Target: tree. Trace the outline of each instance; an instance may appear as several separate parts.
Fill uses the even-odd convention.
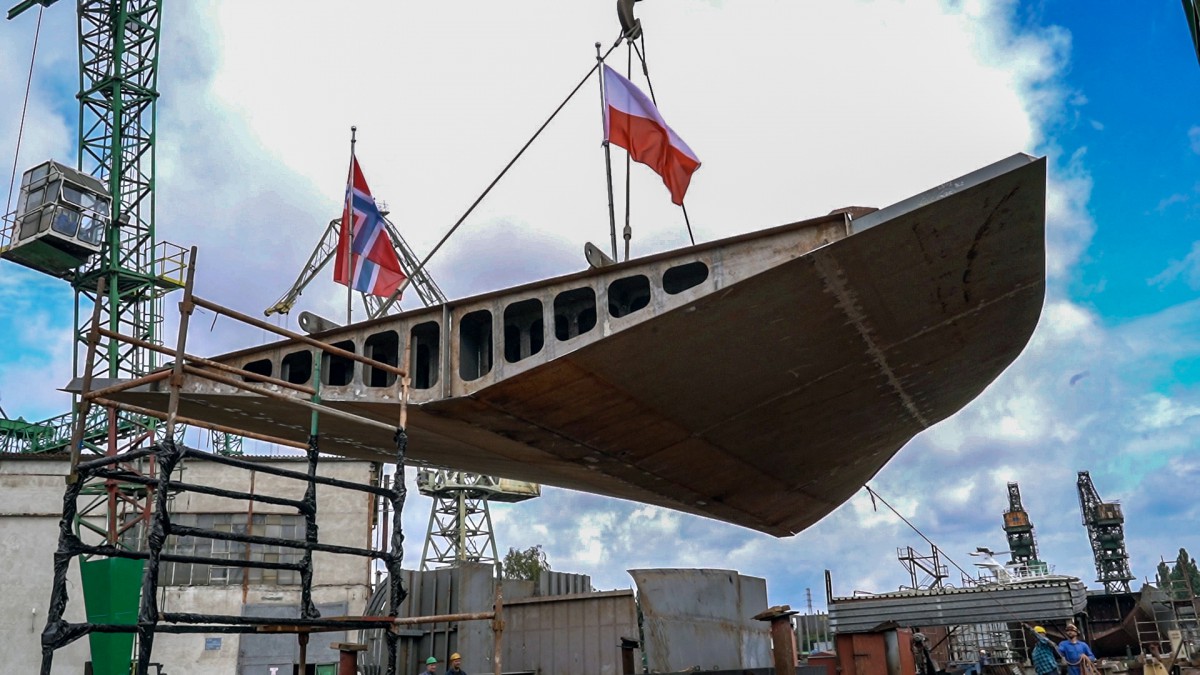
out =
[[[1172,566],[1164,561],[1160,562],[1157,575],[1160,588],[1167,592],[1173,599],[1189,599],[1200,591],[1200,571],[1195,560],[1191,558],[1185,548],[1180,548],[1178,557]]]
[[[550,566],[540,543],[521,551],[510,547],[502,562],[502,576],[506,579],[538,581],[543,570],[549,570]]]

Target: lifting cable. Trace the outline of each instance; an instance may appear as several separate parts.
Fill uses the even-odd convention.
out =
[[[648,70],[648,64],[644,54],[645,48],[644,32],[641,37],[642,44],[641,48],[631,40],[629,44],[637,52],[640,63],[641,62],[643,74],[646,79],[647,84],[652,101],[657,109],[658,105]],[[695,241],[689,218],[684,204],[680,204],[688,234],[692,245],[695,245]]]
[[[30,92],[33,73],[40,33],[40,29],[44,6],[39,7],[26,86],[13,162],[12,172],[10,176],[10,182],[6,199],[5,211],[0,213],[0,217],[7,215],[9,209],[12,205],[11,201],[20,149],[23,136],[23,132]]]
[[[449,230],[424,258],[409,277],[383,303],[376,312],[372,313],[372,318],[382,317],[398,299],[403,290],[411,283],[411,279],[419,274],[429,261],[495,186],[558,114],[599,68],[600,61],[597,61],[522,147],[468,208]],[[605,57],[619,46],[624,37],[623,32],[604,55]]]
[[[966,578],[970,579],[970,574],[956,562],[944,553],[944,549],[938,546],[908,519],[903,515],[872,488],[868,485],[863,485],[871,497],[873,502],[877,500],[885,506],[920,537],[933,547],[943,552],[943,556],[948,561]]]

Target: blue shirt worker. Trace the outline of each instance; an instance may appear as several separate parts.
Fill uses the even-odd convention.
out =
[[[1045,629],[1041,625],[1032,627],[1037,641],[1031,655],[1032,664],[1037,675],[1050,675],[1058,673],[1058,651],[1050,639],[1046,635]]]
[[[1087,643],[1078,639],[1078,629],[1072,624],[1067,624],[1064,632],[1068,638],[1059,644],[1058,650],[1067,663],[1069,675],[1081,675],[1086,672],[1093,672],[1094,668],[1089,666],[1085,672],[1084,665],[1085,661],[1090,664],[1097,659]]]
[[[419,675],[436,675],[439,661],[435,656],[431,656],[426,659],[426,670],[422,671]]]

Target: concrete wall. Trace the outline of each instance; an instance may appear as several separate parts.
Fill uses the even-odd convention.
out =
[[[51,589],[53,554],[57,546],[57,528],[68,465],[65,458],[33,458],[2,456],[0,460],[0,563],[11,575],[0,598],[0,646],[7,672],[37,672],[40,665],[40,639]],[[295,656],[296,636],[250,637],[244,644],[240,635],[156,635],[153,659],[172,675],[208,673],[268,673],[252,665],[268,657]],[[160,607],[163,611],[234,615],[297,616],[300,599],[300,586],[240,585],[225,586],[170,586],[161,591]],[[314,601],[325,615],[362,614],[369,594],[370,562],[364,558],[315,553],[313,583]],[[370,548],[369,517],[372,499],[365,493],[318,486],[318,524],[322,543]],[[182,481],[214,487],[298,499],[303,496],[305,484],[259,472],[250,472],[190,459],[183,468]],[[173,499],[172,513],[246,513],[246,502],[183,492]],[[371,478],[369,462],[321,459],[319,474],[364,484]],[[86,638],[56,652],[54,675],[79,675],[89,654]],[[311,636],[308,663],[336,663],[336,654],[328,649],[330,642],[358,639],[356,634],[332,633]],[[85,620],[77,559],[71,565],[68,621]],[[262,462],[302,473],[307,470],[306,461],[274,458]],[[289,508],[255,503],[254,513],[296,513]]]
[[[40,636],[45,625],[53,572],[53,554],[57,547],[57,535],[68,463],[64,459],[16,458],[3,457],[0,461],[0,566],[6,574],[0,599],[0,651],[3,655],[4,671],[14,673],[38,673],[41,665]],[[80,674],[89,655],[87,640],[82,639],[55,653],[53,675]],[[68,580],[68,591],[72,599],[65,617],[68,621],[83,621],[85,617],[78,564],[72,564]]]

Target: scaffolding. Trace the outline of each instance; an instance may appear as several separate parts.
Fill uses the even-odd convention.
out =
[[[99,640],[118,659],[130,656],[133,636],[137,641],[134,674],[148,675],[156,633],[293,633],[298,636],[300,672],[305,672],[306,648],[312,632],[385,628],[388,675],[395,675],[397,664],[398,626],[452,621],[491,620],[496,643],[495,673],[500,673],[501,603],[498,583],[493,611],[459,615],[397,618],[397,609],[406,596],[401,573],[404,537],[399,523],[407,491],[401,479],[392,486],[361,484],[318,475],[320,447],[319,419],[324,415],[386,429],[394,434],[393,475],[403,476],[408,439],[406,431],[407,406],[403,404],[395,426],[322,405],[320,357],[308,385],[291,383],[187,354],[188,320],[197,306],[301,342],[322,353],[351,359],[396,376],[397,395],[406,402],[409,381],[406,370],[362,356],[252,318],[193,295],[196,248],[192,248],[183,292],[176,350],[102,328],[98,321],[90,324],[87,357],[91,363],[104,341],[149,348],[174,359],[169,368],[93,390],[92,369],[85,370],[80,392],[82,410],[72,436],[71,472],[63,501],[50,604],[42,640],[42,675],[50,675],[55,651],[86,635],[92,637],[94,654]],[[161,611],[158,605],[160,563],[230,565],[231,560],[164,552],[168,537],[202,537],[251,545],[279,546],[303,552],[299,562],[237,561],[235,567],[296,571],[301,578],[301,599],[297,618],[287,619]],[[309,432],[304,440],[244,431],[178,415],[184,374],[234,387],[243,392],[295,403],[312,411]],[[313,552],[355,556],[381,562],[388,572],[389,609],[386,615],[322,617],[312,600]],[[227,532],[172,523],[168,506],[171,496],[183,491],[294,508],[305,520],[303,540]],[[395,515],[390,534],[384,532],[378,548],[362,548],[320,543],[316,518],[318,485],[370,494],[385,501]],[[124,603],[131,611],[74,623],[63,619],[69,602],[67,572],[72,559],[85,555],[102,562],[131,561],[120,570],[130,582],[123,598],[108,598],[112,607]],[[306,452],[308,472],[292,471],[186,447],[175,439],[174,430],[184,424],[220,433],[230,433]],[[156,417],[165,423],[166,434],[144,446],[123,448],[98,459],[79,460],[89,409]],[[173,476],[187,461],[208,461],[236,469],[264,472],[305,484],[302,499],[290,499],[189,483]],[[91,494],[108,494],[109,520],[117,521],[112,492],[134,485],[146,502],[138,517],[108,528],[103,543],[87,544],[78,531],[81,498]],[[118,393],[161,379],[169,383],[169,400],[165,413],[113,400]],[[145,548],[127,546],[113,533],[136,526],[145,534]],[[110,642],[121,635],[126,642]]]
[[[1148,617],[1137,622],[1136,629],[1140,648],[1143,654],[1147,654],[1158,660],[1173,664],[1179,662],[1193,663],[1200,655],[1200,621],[1197,610],[1197,597],[1187,577],[1180,579],[1170,579],[1158,588],[1158,592],[1149,596]],[[1152,590],[1143,590],[1144,597]]]

